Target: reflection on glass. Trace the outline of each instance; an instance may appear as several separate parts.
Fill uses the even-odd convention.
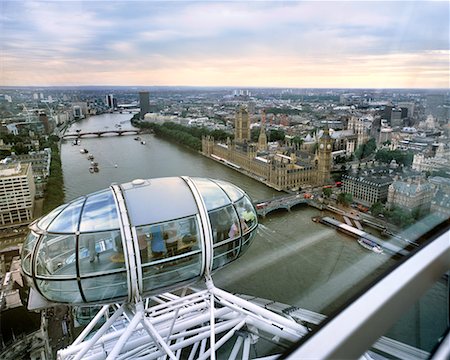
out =
[[[213,239],[214,243],[218,243],[227,239],[236,237],[240,235],[240,230],[236,213],[232,205],[226,207],[211,211],[208,212],[210,220],[213,233]]]
[[[240,219],[245,221],[240,223],[244,234],[252,229],[257,223],[257,216],[253,206],[251,202],[247,196],[246,196],[236,203],[236,208]]]
[[[70,204],[57,216],[56,220],[52,222],[48,228],[48,231],[55,232],[70,233],[75,233],[78,229],[78,225],[80,216],[80,212],[83,205],[85,199],[83,198]]]
[[[88,197],[84,206],[80,226],[80,231],[83,232],[104,230],[113,229],[118,229],[119,225],[118,216],[115,203],[113,197],[111,190],[106,190]]]
[[[53,302],[70,303],[82,302],[82,298],[76,280],[68,280],[64,281],[60,280],[45,280],[37,279],[37,283],[40,290],[46,298]]]
[[[235,186],[227,182],[219,180],[214,180],[214,182],[218,184],[227,194],[230,197],[231,201],[235,202],[242,198],[245,194],[239,189]]]
[[[75,237],[72,235],[45,235],[40,242],[37,250],[36,271],[36,275],[45,276],[69,276],[76,277],[76,269],[71,260],[74,258],[75,250]]]
[[[242,241],[240,252],[240,255],[242,255],[249,247],[255,235],[255,232],[253,232],[243,236]]]
[[[387,337],[413,347],[417,349],[416,356],[422,358],[429,358],[425,352],[432,352],[434,347],[443,339],[448,327],[448,321],[450,314],[449,302],[450,298],[448,278],[449,273],[447,271],[447,275],[444,275],[421,296],[416,303],[405,312],[385,335]]]
[[[50,213],[42,218],[37,224],[38,227],[44,230],[46,230],[48,225],[52,222],[52,221],[67,205],[68,204],[63,204],[50,212]]]
[[[234,260],[238,257],[239,253],[239,248],[240,238],[235,240],[229,240],[227,243],[214,247],[213,262],[213,270],[223,266],[228,263]]]
[[[122,242],[119,229],[114,231],[107,231],[95,233],[81,234],[79,237],[79,261],[80,275],[90,274],[125,268],[125,261]]]
[[[143,226],[136,229],[143,268],[143,278],[144,292],[151,292],[157,289],[178,284],[181,282],[194,279],[200,275],[201,267],[201,252],[199,244],[199,234],[196,215],[189,217],[157,224]]]
[[[113,274],[97,277],[81,279],[81,284],[84,296],[88,302],[101,301],[118,298],[123,298],[127,296],[127,287],[126,272],[122,272]]]
[[[196,217],[184,218],[159,224],[142,226],[136,229],[138,240],[139,251],[141,256],[141,263],[145,264],[165,258],[179,255],[199,248],[198,241],[198,231]]]
[[[211,210],[230,204],[230,201],[228,197],[220,187],[216,184],[208,179],[204,179],[194,178],[193,180],[195,184],[198,188],[201,194],[206,206],[207,210]]]
[[[171,260],[171,258],[165,259],[156,264],[143,267],[143,282],[144,292],[148,293],[157,289],[178,284],[181,282],[194,279],[200,275],[201,267],[201,258],[200,250],[196,250],[185,254],[177,259]]]
[[[36,242],[38,238],[39,237],[32,232],[30,232],[24,242],[22,250],[22,268],[26,274],[32,275],[31,274],[31,261],[32,251]]]

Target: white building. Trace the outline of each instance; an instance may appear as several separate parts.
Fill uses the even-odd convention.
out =
[[[5,225],[14,223],[18,223],[30,221],[33,217],[33,212],[35,193],[35,187],[31,164],[27,164],[16,163],[0,167],[0,225]]]

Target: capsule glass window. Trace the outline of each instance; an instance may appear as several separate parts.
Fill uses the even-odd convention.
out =
[[[32,232],[30,232],[27,237],[24,243],[22,250],[22,268],[25,274],[31,275],[31,259],[33,252],[32,252],[37,240],[40,237]]]
[[[139,227],[136,230],[142,266],[143,282],[144,291],[147,292],[163,287],[172,286],[183,281],[193,279],[201,275],[201,252],[199,234],[196,216],[192,216],[167,222]]]
[[[125,259],[122,240],[119,230],[114,230],[110,231],[106,231],[82,234],[79,236],[78,251],[79,270],[81,276],[86,276],[99,273],[111,272],[111,271],[119,269],[125,269]]]
[[[53,277],[66,277],[76,278],[76,268],[74,260],[75,256],[75,235],[61,235],[47,234],[41,238],[37,251],[36,268],[36,275],[44,277],[50,276]]]

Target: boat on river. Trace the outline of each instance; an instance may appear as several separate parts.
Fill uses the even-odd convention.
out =
[[[356,241],[363,247],[376,253],[382,253],[383,251],[383,250],[380,245],[373,241],[365,238],[360,238]]]
[[[82,149],[80,149],[80,153],[84,154],[88,153],[88,150],[84,148]]]
[[[91,161],[94,160],[94,156],[91,154],[86,158]]]

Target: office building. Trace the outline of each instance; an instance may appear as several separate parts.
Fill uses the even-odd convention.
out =
[[[116,100],[113,95],[114,94],[109,94],[107,95],[106,96],[106,104],[108,108],[113,109],[116,107],[115,104],[114,100]]]
[[[0,167],[0,225],[28,222],[33,218],[33,212],[35,193],[35,187],[31,164],[27,164],[16,163]]]
[[[377,173],[348,175],[343,175],[343,192],[352,194],[354,200],[365,205],[372,205],[377,202],[386,202],[388,195],[388,189],[393,181],[392,177],[382,171]]]
[[[143,119],[145,115],[146,114],[150,112],[149,97],[149,92],[139,92],[140,108],[140,118]]]
[[[388,192],[387,207],[391,208],[395,206],[402,208],[409,211],[413,211],[417,209],[426,211],[430,209],[431,202],[433,198],[434,192],[433,186],[430,183],[421,181],[413,182],[410,178],[406,181],[394,181],[389,187]]]

